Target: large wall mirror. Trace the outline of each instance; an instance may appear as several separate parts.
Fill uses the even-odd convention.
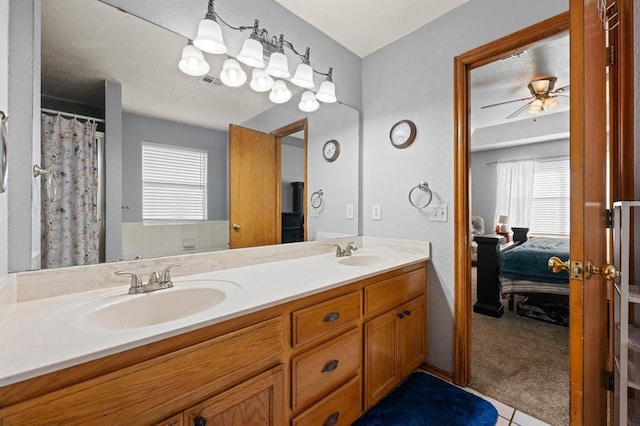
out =
[[[204,54],[212,69],[204,78],[184,75],[176,66],[187,38],[97,0],[42,0],[42,121],[51,127],[43,135],[43,146],[56,131],[53,122],[61,117],[84,124],[87,116],[98,117],[96,140],[100,187],[95,196],[95,203],[103,208],[85,214],[99,216],[101,229],[99,261],[112,261],[227,249],[229,245],[229,209],[234,196],[229,190],[229,126],[236,125],[267,133],[306,119],[306,129],[279,139],[281,165],[265,159],[270,167],[279,167],[280,191],[278,208],[282,214],[300,212],[304,223],[303,241],[358,234],[359,170],[359,111],[340,103],[322,104],[318,111],[306,114],[297,108],[301,92],[292,85],[293,97],[288,103],[278,105],[269,101],[267,94],[251,91],[248,82],[241,88],[224,87],[217,78],[226,56]],[[158,154],[151,148],[176,148],[206,155],[206,220],[149,220],[143,217],[143,145],[150,147],[149,159]],[[340,159],[330,163],[323,158],[322,147],[331,138],[341,142]],[[38,269],[37,253],[52,249],[51,243],[43,239],[40,247],[32,247],[31,269]],[[47,175],[33,178],[42,183],[42,210],[48,202]],[[321,208],[310,208],[310,196],[319,190],[323,195]],[[66,198],[67,192],[58,179],[52,183],[59,186],[54,199]],[[42,166],[58,174],[56,162],[43,160]],[[183,177],[172,165],[178,161],[163,165],[167,173]],[[180,154],[161,151],[159,155],[177,159]],[[347,218],[344,212],[349,208],[356,212],[355,217]],[[70,266],[42,263],[41,268]],[[282,226],[288,225],[292,219],[283,217]],[[49,226],[44,219],[42,233]],[[296,241],[289,236],[281,242]]]

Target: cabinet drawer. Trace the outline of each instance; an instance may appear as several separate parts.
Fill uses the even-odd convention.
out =
[[[347,426],[352,424],[362,413],[361,405],[360,376],[357,376],[327,397],[303,413],[292,420],[292,426],[305,426],[309,425],[320,426]]]
[[[328,337],[339,332],[342,327],[360,318],[361,309],[360,292],[354,292],[310,307],[299,310],[292,313],[293,345],[296,346],[323,336]]]
[[[422,268],[375,284],[364,287],[364,295],[365,315],[392,309],[426,291],[426,269]]]
[[[359,329],[354,329],[335,339],[292,359],[292,409],[297,409],[314,399],[324,395],[357,373],[360,367],[361,359],[361,338]]]

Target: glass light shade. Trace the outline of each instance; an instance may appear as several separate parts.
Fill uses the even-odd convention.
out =
[[[544,100],[543,104],[543,108],[545,111],[549,111],[555,109],[559,103],[557,99],[553,97],[548,97]]]
[[[531,81],[531,84],[536,94],[537,93],[544,93],[548,91],[549,89],[549,80],[543,79],[539,80]]]
[[[237,87],[241,86],[245,83],[247,79],[247,75],[240,65],[235,59],[230,58],[224,61],[222,72],[220,74],[220,80],[226,85],[230,87]]]
[[[313,73],[313,69],[307,64],[302,63],[297,66],[294,76],[290,79],[291,83],[303,88],[310,89],[314,88]]]
[[[204,75],[209,72],[210,68],[209,64],[204,59],[203,53],[192,44],[188,44],[183,48],[182,57],[178,65],[179,69],[185,74],[193,76],[199,76]]]
[[[264,68],[265,66],[263,55],[263,48],[261,43],[255,39],[249,38],[244,41],[242,49],[240,53],[237,57],[237,60],[245,64],[255,68]]]
[[[534,102],[529,105],[528,111],[531,113],[537,113],[541,111],[543,106],[543,101],[539,99],[536,99]]]
[[[290,78],[290,73],[288,67],[288,61],[286,56],[283,53],[273,52],[270,57],[269,62],[265,70],[266,73],[274,77],[281,78]]]
[[[252,72],[252,78],[250,84],[251,89],[257,92],[265,92],[271,89],[274,85],[274,81],[272,77],[267,74],[263,69],[254,68]]]
[[[306,91],[302,94],[300,103],[298,105],[299,109],[304,112],[313,112],[318,109],[320,105],[315,96],[313,92],[309,91]]]
[[[227,47],[223,41],[222,30],[219,24],[212,19],[205,18],[199,23],[197,35],[193,42],[194,45],[199,49],[206,52],[214,54],[223,54],[227,52]]]
[[[329,103],[333,103],[337,101],[335,94],[335,86],[333,82],[326,80],[321,84],[319,89],[316,95],[316,99],[322,102]]]
[[[292,96],[291,91],[287,87],[283,80],[276,80],[271,91],[269,95],[269,99],[274,103],[279,104],[287,102]]]

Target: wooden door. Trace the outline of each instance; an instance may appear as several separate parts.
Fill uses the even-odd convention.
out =
[[[426,301],[425,297],[422,296],[408,303],[401,308],[401,312],[404,316],[399,322],[401,326],[400,340],[399,344],[401,348],[400,362],[402,363],[401,373],[403,377],[409,374],[418,367],[426,360],[427,354],[427,336],[426,332],[427,328]]]
[[[399,327],[397,323],[397,312],[393,310],[374,319],[365,324],[365,405],[365,409],[369,408],[394,388],[401,378],[400,365],[398,361],[400,351],[398,343]]]
[[[607,146],[606,117],[606,82],[605,37],[603,26],[599,19],[596,0],[570,0],[571,93],[570,98],[571,130],[571,217],[570,260],[583,262],[583,270],[587,270],[589,261],[600,267],[606,263],[606,230],[605,211],[608,207],[606,200],[606,150]],[[570,354],[571,424],[600,425],[607,423],[606,387],[607,347],[607,289],[605,280],[599,275],[585,274],[580,278],[570,278]]]
[[[229,125],[229,239],[230,248],[238,248],[277,244],[281,243],[281,184],[280,146],[275,136],[235,125]]]

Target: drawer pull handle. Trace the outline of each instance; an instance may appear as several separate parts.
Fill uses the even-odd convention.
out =
[[[331,322],[335,321],[340,318],[340,313],[338,312],[331,312],[324,317],[322,321],[325,322]]]
[[[207,422],[206,418],[200,415],[198,415],[193,419],[194,426],[206,426]]]
[[[322,373],[334,371],[337,367],[339,362],[338,360],[334,359],[325,364],[321,371]]]
[[[401,312],[402,313],[398,313],[397,316],[398,318],[403,319],[405,316],[405,314]]]
[[[323,426],[333,426],[337,424],[340,413],[338,412],[333,412],[333,413],[329,415],[323,423]]]
[[[404,310],[404,314],[407,316],[410,316],[411,315],[411,311],[409,310]]]

